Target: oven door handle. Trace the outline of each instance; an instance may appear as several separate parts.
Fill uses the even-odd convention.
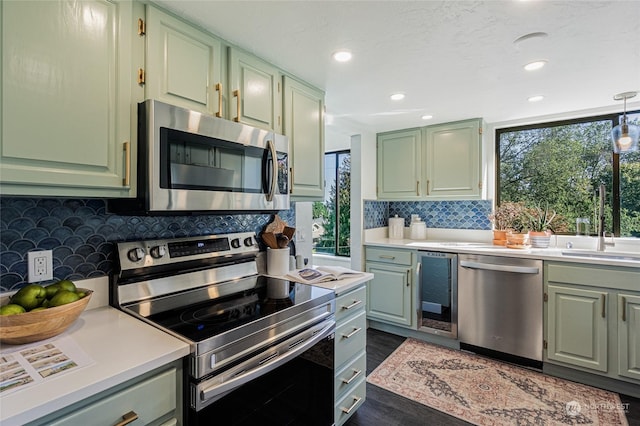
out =
[[[323,328],[313,334],[308,339],[301,342],[293,337],[292,342],[286,342],[285,346],[291,348],[282,354],[273,354],[260,364],[254,368],[244,371],[243,372],[240,364],[237,368],[241,373],[234,377],[230,380],[222,383],[217,383],[211,386],[205,388],[200,391],[200,398],[203,403],[211,402],[209,400],[222,395],[270,371],[280,366],[304,352],[329,335],[334,331],[336,322],[332,321]]]
[[[268,192],[266,195],[266,201],[271,202],[273,199],[277,185],[278,171],[277,153],[274,141],[269,139],[267,142],[269,151],[270,150],[272,158],[271,179],[271,184]]]

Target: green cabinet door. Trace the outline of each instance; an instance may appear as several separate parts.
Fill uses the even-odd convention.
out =
[[[411,129],[407,130],[377,134],[377,194],[379,199],[419,199],[424,197],[424,192],[421,172],[422,134],[420,129]]]
[[[480,156],[482,122],[478,119],[425,127],[424,132],[424,141],[423,160],[425,175],[425,192],[427,197],[431,198],[458,199],[479,198],[481,193]]]
[[[374,274],[374,278],[367,284],[367,299],[366,306],[367,318],[404,326],[411,327],[413,323],[413,312],[411,308],[411,273],[412,269],[409,267],[395,266],[372,263],[367,263],[366,271]]]
[[[2,22],[2,78],[0,190],[3,194],[57,196],[126,197],[135,195],[134,180],[130,179],[135,173],[136,126],[132,126],[132,100],[133,82],[132,51],[134,23],[132,17],[132,1],[4,1],[0,3]]]
[[[322,200],[324,196],[324,93],[292,78],[285,76],[283,80],[284,88],[284,134],[288,136],[290,145],[291,195],[297,197],[310,197]]]
[[[259,58],[233,47],[229,47],[228,55],[229,83],[229,117],[236,121],[242,122],[253,126],[282,133],[282,114],[281,73],[277,68]]]
[[[146,14],[146,41],[145,98],[155,99],[168,103],[219,117],[223,116],[223,88],[221,84],[222,58],[221,42],[212,36],[148,4]]]
[[[618,309],[620,309],[618,316],[619,374],[633,379],[640,380],[640,296],[630,294],[622,293],[618,295]]]
[[[548,343],[547,356],[550,360],[554,360],[606,373],[607,369],[608,334],[607,324],[609,312],[607,307],[608,293],[601,291],[559,286],[548,284]]]

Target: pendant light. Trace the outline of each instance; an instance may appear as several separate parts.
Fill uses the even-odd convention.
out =
[[[635,125],[627,123],[626,108],[626,99],[635,97],[638,93],[635,91],[631,91],[618,94],[614,96],[614,100],[624,100],[624,109],[622,123],[614,127],[611,133],[614,153],[634,151],[638,151],[638,141],[640,134],[640,128]]]

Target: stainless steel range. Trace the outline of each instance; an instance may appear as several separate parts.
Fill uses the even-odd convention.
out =
[[[188,425],[209,424],[213,420],[226,424],[254,424],[267,421],[271,424],[294,424],[299,421],[305,424],[329,425],[333,423],[333,357],[335,300],[333,292],[326,289],[259,275],[256,258],[259,250],[254,233],[233,234],[117,243],[119,268],[111,283],[111,305],[190,343],[191,353],[185,363],[185,412]]]

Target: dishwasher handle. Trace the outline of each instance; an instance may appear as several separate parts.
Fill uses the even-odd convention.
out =
[[[465,260],[460,260],[460,266],[471,269],[486,270],[496,271],[503,272],[510,272],[524,274],[539,274],[540,272],[539,267],[525,267],[519,266],[501,265],[469,261]]]

